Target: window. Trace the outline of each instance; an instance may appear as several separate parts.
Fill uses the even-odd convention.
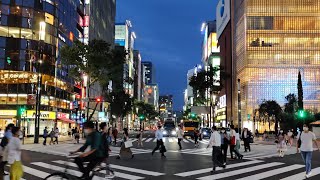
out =
[[[23,8],[22,11],[22,15],[23,17],[32,18],[33,16],[33,9],[27,8]]]
[[[247,20],[248,28],[250,30],[272,30],[273,28],[273,17],[269,16],[253,16],[249,16]]]
[[[20,38],[20,28],[13,27],[9,27],[9,37],[18,38]]]
[[[2,3],[1,8],[1,14],[4,15],[9,15],[10,11],[10,9],[8,5],[3,5]],[[4,1],[1,2],[4,3]]]
[[[54,16],[48,13],[45,13],[45,22],[49,24],[54,25]]]
[[[7,37],[8,37],[8,33],[9,33],[8,27],[4,26],[0,26],[0,36]]]
[[[8,23],[8,16],[6,15],[1,15],[0,23],[1,25],[5,25],[5,27]]]
[[[34,7],[34,0],[23,0],[23,6],[30,7]]]

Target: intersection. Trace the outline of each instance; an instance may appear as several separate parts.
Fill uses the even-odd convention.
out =
[[[304,179],[304,166],[300,154],[296,154],[295,147],[289,148],[284,158],[277,157],[276,145],[265,145],[257,143],[253,143],[251,152],[244,153],[242,149],[240,152],[245,156],[243,160],[228,160],[226,169],[217,168],[215,175],[210,173],[212,169],[211,153],[211,149],[206,149],[205,147],[208,140],[204,139],[198,148],[194,148],[193,140],[189,139],[185,139],[182,143],[183,149],[178,151],[178,146],[175,137],[165,137],[164,141],[167,148],[166,158],[161,158],[159,153],[155,153],[152,157],[151,152],[155,145],[153,140],[144,139],[144,148],[138,148],[136,142],[133,143],[132,151],[135,155],[133,159],[125,160],[116,158],[120,150],[119,143],[117,147],[111,146],[111,151],[109,161],[113,170],[115,170],[115,179],[127,179],[134,180],[143,179],[158,180],[171,179],[175,180],[190,179],[208,180],[217,179],[247,179],[252,180],[263,179],[300,180]],[[68,152],[79,148],[82,144],[74,144],[71,140],[57,145],[45,146],[38,144],[28,144],[23,146],[24,163],[24,170],[25,172],[24,179],[29,180],[39,180],[44,178],[55,171],[64,171]],[[314,152],[313,169],[313,176],[308,179],[315,180],[320,177],[320,152]],[[75,176],[81,176],[81,172],[77,168],[72,162],[69,166],[68,173]],[[101,177],[94,177],[95,180],[104,179]],[[104,172],[101,172],[102,177]]]

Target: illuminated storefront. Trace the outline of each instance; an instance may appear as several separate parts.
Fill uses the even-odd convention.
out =
[[[40,135],[46,125],[51,128],[57,125],[57,116],[56,112],[61,112],[69,115],[71,111],[70,103],[75,100],[75,94],[80,94],[81,90],[77,87],[72,79],[68,75],[68,68],[62,64],[59,55],[60,48],[66,45],[71,45],[77,36],[78,38],[83,31],[79,21],[83,18],[80,13],[83,9],[83,1],[47,0],[38,1],[34,0],[25,0],[13,1],[5,0],[0,3],[1,10],[0,27],[0,129],[9,123],[17,123],[18,114],[17,111],[21,106],[27,110],[26,115],[21,120],[21,126],[26,127],[28,135],[34,135],[34,120],[36,92],[38,82],[38,76],[41,76],[41,100]]]
[[[318,111],[320,107],[320,19],[320,0],[240,0],[235,2],[234,15],[234,54],[235,70],[237,74],[237,79],[240,79],[241,103],[241,116],[244,121],[250,116],[250,122],[243,122],[243,126],[251,126],[248,128],[254,128],[252,122],[252,115],[258,108],[263,99],[270,100],[275,100],[282,106],[285,102],[285,96],[291,93],[297,94],[297,83],[298,71],[301,71],[302,76],[304,99],[304,108],[314,111]],[[261,127],[260,129],[269,129]],[[234,102],[238,102],[235,98]],[[232,114],[237,114],[237,111]],[[234,92],[236,98],[236,92]]]

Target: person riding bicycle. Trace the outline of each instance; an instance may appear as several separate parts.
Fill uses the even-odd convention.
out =
[[[92,170],[96,165],[100,163],[105,159],[103,149],[102,151],[101,144],[101,134],[94,129],[94,123],[91,121],[87,121],[89,122],[84,123],[84,131],[87,136],[85,144],[82,147],[75,151],[70,153],[70,154],[74,154],[78,152],[83,152],[84,153],[79,156],[75,158],[75,163],[78,165],[79,169],[83,174],[81,178],[82,179],[89,179],[89,175]],[[86,150],[89,145],[92,149],[90,151],[84,152]],[[86,168],[83,165],[84,162],[89,162],[89,163]]]

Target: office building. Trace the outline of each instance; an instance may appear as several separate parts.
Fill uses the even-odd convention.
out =
[[[173,115],[173,95],[163,95],[159,97],[159,106],[160,118],[165,118],[172,117]]]
[[[153,65],[152,62],[148,61],[143,61],[142,64],[142,68],[144,73],[145,83],[147,84],[151,84],[155,83],[155,70]]]

